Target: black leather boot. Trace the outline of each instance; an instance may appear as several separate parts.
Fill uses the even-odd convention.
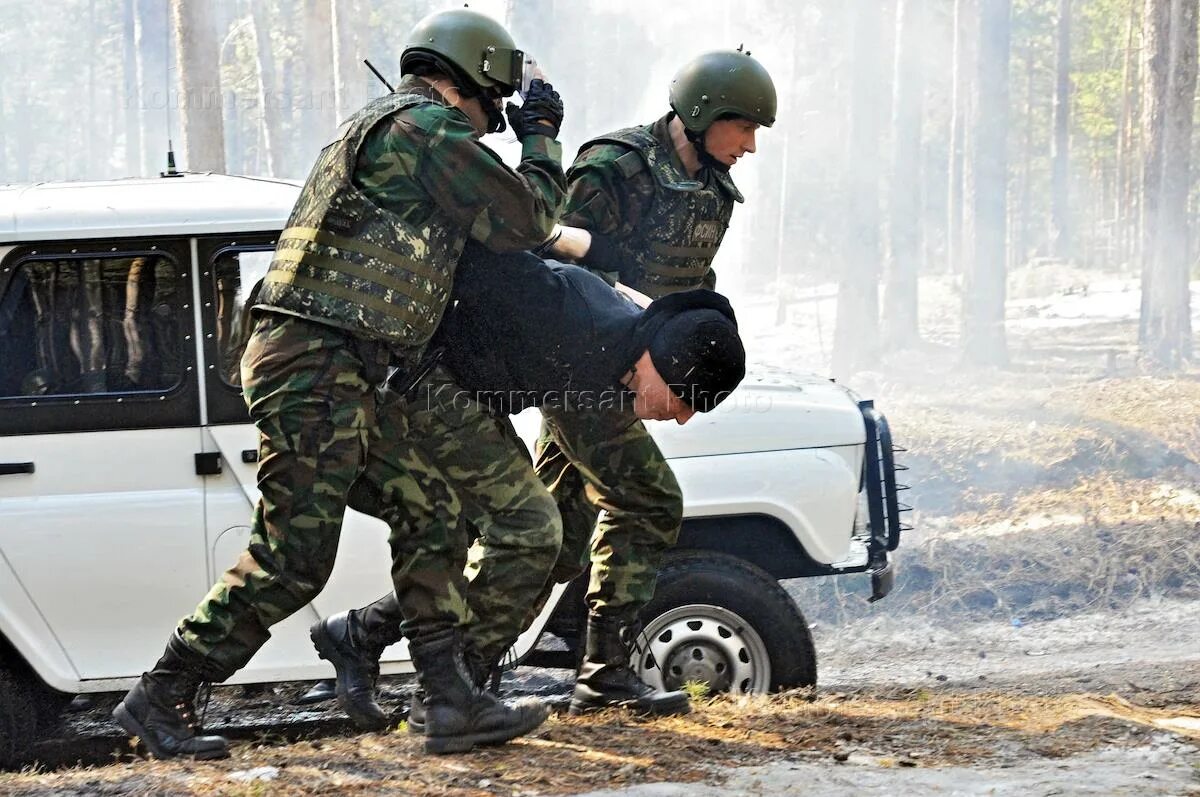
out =
[[[459,635],[453,631],[446,631],[409,644],[420,684],[425,693],[424,706],[425,751],[437,754],[467,752],[477,745],[499,744],[532,731],[548,717],[549,709],[544,703],[532,698],[524,698],[511,706],[506,705],[474,682],[475,678],[464,659]]]
[[[140,739],[155,757],[165,759],[183,755],[203,759],[225,758],[229,755],[227,739],[217,735],[201,735],[194,704],[199,685],[214,673],[207,673],[206,658],[187,647],[176,631],[170,639],[163,655],[151,671],[146,672],[113,711],[113,716],[126,732]]]
[[[481,690],[485,689],[499,698],[501,673],[499,661],[489,662],[470,641],[464,644],[463,657],[475,686]],[[407,725],[409,733],[417,735],[425,734],[426,696],[423,689],[418,689],[412,695]]]
[[[369,644],[353,610],[333,615],[310,626],[310,637],[320,657],[332,663],[336,673],[335,693],[342,707],[358,728],[366,730],[382,730],[390,723],[388,718],[376,701],[375,694],[382,648]]]
[[[681,691],[661,692],[641,680],[631,667],[630,652],[637,637],[638,629],[636,625],[624,623],[616,618],[607,618],[592,614],[588,619],[585,653],[577,679],[570,705],[570,714],[576,715],[612,707],[626,708],[639,713],[656,715],[687,714],[690,710],[688,694]]]
[[[328,678],[315,682],[312,687],[300,697],[293,702],[297,705],[309,705],[336,699],[336,679],[332,678]]]

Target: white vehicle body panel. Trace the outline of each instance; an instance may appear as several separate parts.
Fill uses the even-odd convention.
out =
[[[0,186],[0,243],[68,240],[104,237],[136,237],[281,230],[299,192],[299,183],[265,178],[202,174],[188,174],[178,178],[138,178],[97,182],[50,183],[16,186]]]
[[[164,636],[211,586],[203,542],[204,478],[195,474],[193,455],[199,448],[199,429],[187,428],[0,437],[0,460],[35,462],[36,473],[0,478],[0,551],[70,663],[70,670],[42,674],[56,688],[68,688],[76,679],[138,675],[161,653]],[[52,639],[41,639],[36,647],[49,647]]]

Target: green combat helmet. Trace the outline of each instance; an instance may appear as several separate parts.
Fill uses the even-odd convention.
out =
[[[725,116],[734,115],[747,119],[765,127],[771,127],[775,120],[777,105],[776,91],[772,79],[764,67],[746,50],[721,50],[705,53],[688,62],[677,72],[670,85],[670,105],[690,134],[702,134],[713,122]]]
[[[525,63],[524,54],[516,48],[513,38],[499,22],[481,13],[465,8],[435,12],[421,19],[413,29],[402,52],[400,64],[402,74],[416,73],[423,67],[432,67],[455,79],[468,93],[504,97],[512,95],[522,84],[522,75]]]

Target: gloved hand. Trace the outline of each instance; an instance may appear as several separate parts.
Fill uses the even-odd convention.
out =
[[[557,135],[563,119],[563,105],[560,97],[551,84],[535,78],[531,82],[522,105],[518,106],[511,102],[506,105],[506,114],[510,125],[519,140],[531,135],[544,135],[554,139]]]

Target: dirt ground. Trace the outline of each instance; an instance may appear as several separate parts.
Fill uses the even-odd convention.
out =
[[[965,794],[1063,794],[1200,795],[1200,369],[1169,375],[1143,372],[1134,358],[1136,299],[1125,282],[1073,271],[1052,276],[1036,271],[1014,275],[1009,329],[1012,361],[1008,369],[963,369],[952,352],[954,286],[946,280],[925,285],[924,345],[916,351],[887,355],[880,370],[846,380],[883,408],[907,451],[916,529],[901,543],[897,591],[884,602],[865,604],[866,579],[811,580],[787,584],[813,626],[821,666],[817,693],[703,700],[684,718],[641,720],[617,713],[579,719],[559,711],[534,735],[506,746],[450,757],[426,757],[403,724],[390,733],[355,734],[333,707],[299,708],[291,703],[304,685],[286,684],[256,695],[218,688],[208,710],[208,724],[238,739],[232,759],[219,762],[155,762],[134,756],[107,715],[113,696],[69,716],[61,739],[43,746],[40,768],[0,775],[0,794],[291,794],[536,795]],[[766,359],[818,365],[831,321],[819,309],[800,304],[783,327],[747,325],[748,349],[766,352]],[[513,694],[540,694],[561,707],[569,688],[569,672],[521,669],[505,677]],[[409,686],[393,680],[383,702],[401,720]]]

